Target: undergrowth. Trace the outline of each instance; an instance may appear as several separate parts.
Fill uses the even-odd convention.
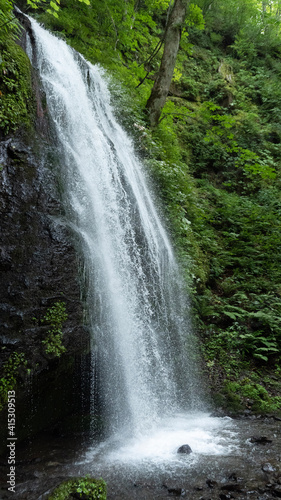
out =
[[[48,500],[71,500],[74,498],[84,500],[82,499],[93,500],[106,500],[107,497],[106,492],[106,483],[101,479],[95,479],[85,476],[86,477],[77,478],[66,481],[59,485],[48,498]]]

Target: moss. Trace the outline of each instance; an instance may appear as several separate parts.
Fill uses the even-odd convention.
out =
[[[25,355],[22,353],[17,353],[15,350],[10,356],[2,368],[1,373],[2,376],[0,380],[0,413],[8,400],[8,392],[14,390],[16,386],[20,367],[26,367],[27,363],[25,359]]]
[[[63,336],[62,327],[68,316],[66,312],[65,303],[58,300],[52,307],[48,309],[46,314],[42,321],[43,323],[47,323],[50,327],[48,332],[48,336],[41,342],[44,344],[46,353],[54,356],[55,357],[60,357],[66,350],[62,343]]]
[[[64,482],[54,490],[52,494],[48,498],[48,500],[72,500],[75,493],[75,498],[83,500],[106,500],[106,486],[105,482],[101,479],[94,479],[87,477],[78,478],[70,480]]]
[[[32,91],[31,70],[30,62],[24,51],[13,40],[6,40],[5,43],[0,44],[0,128],[5,134],[14,131],[22,124],[29,125],[34,109],[34,99]]]
[[[281,397],[270,394],[266,388],[259,383],[256,383],[248,377],[246,377],[239,382],[229,381],[225,383],[225,393],[229,403],[235,402],[238,409],[246,406],[255,412],[261,413],[274,412],[280,412],[281,408]]]

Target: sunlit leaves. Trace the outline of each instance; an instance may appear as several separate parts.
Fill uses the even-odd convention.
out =
[[[217,145],[219,148],[223,149],[235,166],[243,169],[246,175],[255,176],[259,176],[263,179],[274,179],[277,175],[271,158],[267,156],[265,160],[255,152],[240,146],[239,141],[239,132],[240,124],[238,115],[238,120],[233,116],[229,114],[221,114],[221,107],[207,101],[202,107],[201,112],[201,116],[207,126],[206,135],[204,141],[210,144]],[[217,113],[210,113],[214,111]]]
[[[58,18],[60,9],[61,8],[60,4],[60,0],[52,0],[49,2],[46,0],[27,0],[27,4],[32,8],[34,9],[38,9],[39,7],[45,9],[47,13],[55,17],[56,18]],[[87,5],[90,5],[90,0],[78,0],[78,1]]]
[[[6,43],[8,36],[15,37],[19,31],[19,27],[18,22],[15,17],[13,13],[13,3],[8,0],[0,0],[0,43]]]
[[[186,21],[188,26],[196,26],[197,28],[202,30],[205,26],[205,21],[202,12],[201,8],[197,5],[193,3],[191,3],[188,8]]]

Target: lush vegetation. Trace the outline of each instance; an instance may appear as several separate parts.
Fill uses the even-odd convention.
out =
[[[106,486],[105,482],[101,479],[93,479],[87,476],[83,477],[69,480],[64,482],[54,490],[54,491],[48,498],[48,500],[70,500],[74,498],[84,500],[106,500]]]
[[[23,124],[29,124],[33,108],[33,101],[31,81],[31,76],[29,59],[23,51],[15,41],[19,31],[19,26],[12,11],[12,3],[5,0],[0,0],[0,130],[5,133],[16,129]]]
[[[237,408],[247,405],[258,411],[274,411],[281,408],[280,397],[281,305],[280,268],[281,246],[280,242],[281,92],[281,61],[280,2],[276,0],[197,0],[191,3],[182,32],[181,44],[170,92],[158,126],[153,130],[149,129],[145,107],[161,60],[169,0],[94,0],[88,5],[81,2],[78,9],[75,0],[61,0],[59,14],[56,18],[44,9],[37,10],[42,21],[93,62],[102,64],[111,75],[111,88],[119,118],[134,135],[137,150],[151,172],[156,189],[161,193],[167,224],[174,239],[192,297],[195,328],[200,332],[207,373],[219,403]],[[2,76],[0,87],[1,93],[5,83]]]

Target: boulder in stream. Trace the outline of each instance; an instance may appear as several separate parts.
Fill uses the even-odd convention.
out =
[[[192,453],[192,449],[191,448],[188,444],[183,444],[185,445],[180,446],[177,451],[177,453],[184,454],[188,454]]]
[[[265,436],[253,436],[250,438],[250,442],[252,443],[261,444],[269,444],[273,441]]]

